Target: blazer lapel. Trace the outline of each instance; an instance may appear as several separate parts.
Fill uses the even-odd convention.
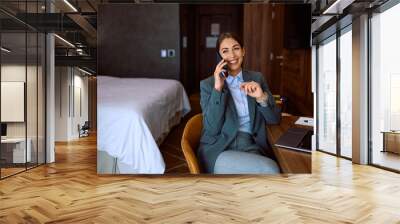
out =
[[[252,129],[254,126],[254,122],[256,110],[255,111],[256,106],[256,102],[254,98],[250,96],[247,96],[248,105],[250,120]],[[248,82],[253,81],[250,76],[250,75],[247,71],[243,71],[243,78],[244,82]]]

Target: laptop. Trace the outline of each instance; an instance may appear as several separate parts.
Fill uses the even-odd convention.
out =
[[[300,151],[311,151],[311,139],[312,131],[307,129],[299,128],[290,128],[276,141],[275,146],[286,148],[289,148]]]
[[[7,137],[7,124],[3,123],[1,123],[1,140],[5,140]]]

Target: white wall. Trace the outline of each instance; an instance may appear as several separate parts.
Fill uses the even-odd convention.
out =
[[[37,100],[36,87],[37,83],[36,76],[36,66],[29,66],[14,64],[7,65],[1,65],[1,81],[15,81],[26,82],[25,78],[27,69],[28,86],[27,87],[27,113],[28,137],[33,132],[36,138],[36,128],[37,116],[36,112],[37,106]],[[7,122],[7,137],[25,137],[25,122]],[[41,69],[39,66],[39,74],[41,74]],[[8,108],[1,108],[1,110],[5,110]],[[43,105],[39,105],[40,108]]]
[[[68,141],[68,122],[69,112],[68,110],[69,106],[69,102],[68,90],[70,82],[69,69],[66,67],[56,67],[55,70],[55,141]]]
[[[56,72],[55,111],[55,120],[56,125],[55,129],[55,141],[70,141],[79,137],[78,128],[78,124],[83,125],[88,119],[88,77],[75,68],[69,67],[56,67]]]
[[[1,81],[20,81],[25,82],[25,65],[19,65],[16,64],[12,65],[2,65],[1,68]],[[9,122],[11,123],[7,123],[7,137],[25,137],[25,123],[23,122]],[[6,108],[1,108],[1,110],[6,110]],[[28,67],[28,70],[31,70],[31,67]]]
[[[1,67],[1,81],[13,81],[24,82],[26,85],[26,105],[22,109],[24,114],[26,110],[27,120],[23,122],[7,122],[7,137],[12,138],[24,138],[25,134],[29,140],[30,138],[30,145],[33,161],[36,162],[36,158],[39,158],[39,163],[44,163],[44,133],[45,135],[44,126],[45,123],[44,118],[44,85],[43,80],[44,76],[41,66],[37,67],[32,65],[25,66],[25,64],[3,64]],[[1,108],[2,111],[11,109],[9,108]],[[40,155],[37,157],[37,152]],[[7,97],[6,95],[1,97]]]
[[[12,64],[8,65],[2,65],[1,68],[1,81],[13,81],[24,82],[26,83],[25,77],[26,73],[25,69],[26,69],[25,65],[20,65],[16,64],[10,65]],[[25,137],[25,123],[23,122],[9,122],[11,123],[7,123],[7,136],[10,137]],[[28,72],[28,74],[32,73],[30,71],[34,68],[31,66],[27,68]],[[1,110],[7,110],[7,108],[1,108]],[[1,97],[5,97],[7,96],[3,96]]]
[[[5,82],[1,81],[1,108],[6,108],[5,110],[1,110],[1,122],[24,122],[24,110],[25,104],[24,106],[25,100],[25,82]]]
[[[88,121],[88,78],[87,76],[83,76],[84,74],[75,69],[74,72],[75,73],[74,78],[74,98],[75,102],[74,103],[74,107],[72,125],[72,133],[71,131],[72,136],[74,136],[78,137],[79,133],[77,127],[79,123],[81,126],[86,122],[84,121]]]

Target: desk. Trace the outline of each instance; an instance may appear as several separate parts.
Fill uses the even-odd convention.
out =
[[[381,132],[383,135],[383,148],[382,152],[390,152],[398,154],[400,154],[400,132],[398,131],[385,131]]]
[[[3,159],[8,163],[20,163],[31,162],[31,145],[32,143],[30,138],[26,138],[28,143],[25,152],[25,138],[7,138],[5,139],[1,139],[1,148],[2,152],[1,153],[2,159]],[[26,159],[27,157],[27,161],[25,161]]]
[[[281,168],[283,173],[311,173],[311,164],[312,160],[311,155],[311,151],[303,150],[299,150],[279,147],[273,146],[273,149],[275,155]],[[274,145],[277,141],[289,128],[294,127],[304,128],[306,129],[313,130],[313,127],[308,126],[296,125],[294,123],[299,117],[295,116],[283,115],[280,124],[276,125],[267,125],[267,135],[269,140],[272,145]]]

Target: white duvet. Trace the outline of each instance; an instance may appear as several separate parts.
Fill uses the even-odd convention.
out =
[[[104,76],[99,76],[97,81],[98,87],[98,150],[104,151],[116,158],[118,164],[123,163],[124,165],[119,167],[121,173],[163,174],[165,170],[165,163],[155,140],[166,134],[171,129],[170,119],[180,112],[184,115],[190,111],[190,104],[186,93],[182,85],[177,80],[141,78],[123,78]]]

